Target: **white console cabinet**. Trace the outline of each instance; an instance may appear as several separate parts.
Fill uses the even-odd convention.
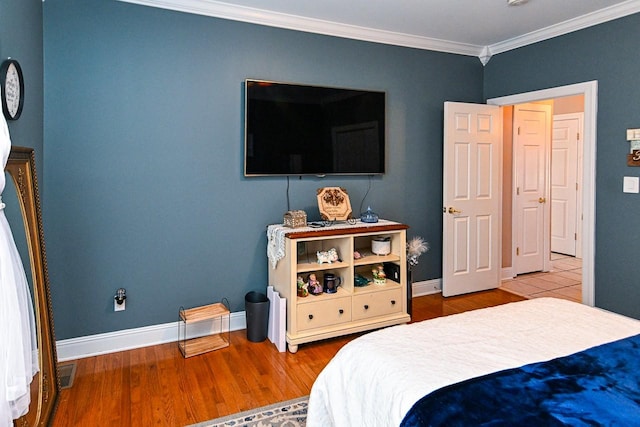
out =
[[[296,353],[299,344],[409,322],[410,318],[407,310],[406,225],[385,220],[372,224],[358,223],[352,226],[345,225],[315,229],[289,229],[284,232],[284,257],[278,261],[276,267],[269,265],[269,282],[287,302],[286,338],[290,352]],[[324,274],[332,273],[343,281],[335,293],[325,293],[303,297],[297,296],[297,277],[302,277],[306,283],[311,272],[315,274],[322,285]],[[372,268],[385,263],[389,267],[395,267],[395,275],[388,274],[384,284],[373,284]],[[387,255],[375,255],[371,249],[371,240],[377,237],[389,237],[391,252]],[[317,251],[327,251],[332,248],[336,249],[340,259],[331,263],[317,263]],[[364,276],[370,282],[366,285],[358,286],[354,283],[356,275]],[[357,260],[353,255],[356,251],[361,255]]]

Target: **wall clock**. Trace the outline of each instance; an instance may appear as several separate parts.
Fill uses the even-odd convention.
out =
[[[22,71],[18,61],[11,59],[6,59],[0,67],[0,95],[3,113],[6,119],[11,120],[15,120],[19,118],[22,111],[24,100],[24,84]]]

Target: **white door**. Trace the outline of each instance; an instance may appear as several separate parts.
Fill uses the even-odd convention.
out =
[[[500,232],[502,153],[502,119],[500,107],[495,106],[447,102],[444,106],[443,217],[443,297],[495,288],[499,287],[500,271]]]
[[[579,152],[581,129],[581,115],[575,114],[564,114],[562,115],[554,115],[553,128],[551,167],[551,251],[573,256],[577,256],[578,240],[578,226],[580,222],[578,205],[580,182],[578,170]]]
[[[515,190],[514,201],[515,205],[514,214],[514,241],[516,249],[514,264],[516,274],[520,274],[548,269],[545,261],[549,261],[549,211],[547,201],[547,159],[551,133],[551,106],[543,104],[521,104],[514,107],[514,166]]]

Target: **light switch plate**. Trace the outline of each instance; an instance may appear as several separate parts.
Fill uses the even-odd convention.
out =
[[[640,193],[640,177],[633,177],[625,176],[623,180],[623,192],[626,193]]]
[[[627,129],[627,140],[629,141],[636,140],[640,140],[640,129]]]

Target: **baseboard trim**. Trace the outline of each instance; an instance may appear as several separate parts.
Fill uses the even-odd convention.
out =
[[[56,341],[58,361],[66,361],[128,350],[178,341],[179,321],[168,323],[87,336]],[[246,322],[245,311],[231,313],[229,329],[232,331],[246,329]],[[200,331],[195,335],[205,333],[204,331]]]
[[[442,281],[440,278],[417,282],[412,283],[412,296],[415,297],[428,295],[437,293],[441,292],[442,288]]]
[[[516,277],[516,275],[514,273],[513,267],[503,267],[501,271],[501,280],[507,280]]]
[[[156,345],[174,342],[178,341],[178,333],[179,321],[168,323],[86,336],[56,341],[58,361],[66,361]],[[412,288],[414,297],[422,296],[441,292],[441,279],[433,279],[425,281],[414,282]],[[230,331],[246,329],[246,322],[245,311],[230,313]],[[207,333],[205,331],[198,331],[195,335]]]

